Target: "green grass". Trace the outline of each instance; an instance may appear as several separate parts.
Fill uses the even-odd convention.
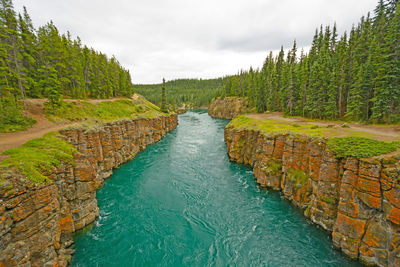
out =
[[[295,183],[297,187],[298,186],[302,186],[305,185],[309,177],[306,173],[300,170],[296,170],[292,168],[289,168],[286,173],[289,180]]]
[[[399,146],[399,142],[388,142],[362,137],[347,136],[349,137],[338,137],[332,138],[328,140],[328,146],[335,154],[337,158],[353,157],[360,158],[366,158],[389,153],[397,150]]]
[[[36,121],[28,117],[26,117],[22,114],[22,110],[13,103],[10,103],[2,102],[0,108],[0,132],[15,132],[25,130],[33,125]]]
[[[262,168],[263,172],[264,172],[269,175],[275,175],[282,171],[282,162],[277,160],[271,159],[264,165],[266,166]]]
[[[49,178],[44,175],[48,173],[54,168],[60,166],[61,162],[65,162],[71,164],[73,163],[73,153],[76,151],[74,147],[66,141],[60,138],[59,134],[55,132],[50,132],[40,138],[34,139],[29,141],[20,147],[7,150],[3,154],[11,157],[0,162],[0,169],[5,169],[15,167],[30,180],[37,183],[50,182]]]
[[[337,158],[343,158],[351,156],[358,158],[364,158],[371,157],[396,151],[400,143],[399,141],[388,142],[377,140],[381,137],[368,132],[359,131],[346,127],[338,129],[339,128],[329,128],[311,124],[298,124],[274,120],[258,120],[246,117],[247,116],[238,116],[229,123],[229,125],[237,128],[241,128],[259,130],[270,135],[277,134],[286,134],[311,136],[328,137],[328,146],[335,154]],[[333,137],[342,134],[348,135],[344,137]]]
[[[300,135],[315,136],[324,136],[324,133],[327,132],[334,130],[333,129],[321,127],[317,125],[308,124],[304,124],[300,125],[295,123],[285,122],[274,120],[258,120],[246,117],[247,116],[240,115],[233,119],[229,124],[230,125],[239,128],[255,129],[256,130],[258,129],[268,134],[288,133]]]
[[[168,114],[161,111],[159,107],[151,103],[142,97],[135,100],[129,99],[121,99],[109,101],[105,101],[96,103],[91,103],[87,101],[76,101],[72,102],[68,101],[64,101],[60,107],[57,107],[54,115],[52,109],[47,102],[45,106],[45,113],[48,119],[52,121],[70,121],[95,120],[103,122],[113,121],[123,119],[129,119],[141,117],[152,118]]]

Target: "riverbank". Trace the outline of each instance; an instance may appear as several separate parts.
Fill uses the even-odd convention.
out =
[[[400,218],[400,182],[399,178],[400,160],[399,154],[395,153],[369,158],[347,157],[336,154],[328,145],[328,140],[324,135],[324,130],[331,135],[334,129],[318,125],[300,125],[292,123],[267,120],[255,121],[250,115],[235,118],[226,128],[224,137],[231,160],[252,166],[255,179],[261,186],[281,191],[284,197],[288,199],[295,205],[304,211],[305,216],[331,233],[334,246],[342,250],[345,254],[366,264],[381,266],[400,266],[400,246],[399,242]],[[353,153],[355,149],[350,149],[349,153]],[[368,153],[372,149],[366,149]]]
[[[158,141],[169,132],[176,128],[178,121],[176,114],[164,115],[151,108],[139,111],[148,116],[137,116],[107,122],[96,119],[88,125],[81,125],[67,129],[60,130],[59,134],[44,137],[55,143],[43,143],[47,148],[42,151],[34,144],[47,141],[46,139],[29,142],[27,146],[8,153],[12,157],[3,161],[0,175],[0,266],[16,266],[25,265],[43,266],[47,265],[64,266],[69,262],[74,251],[71,246],[73,245],[72,233],[94,222],[98,215],[96,191],[119,165],[134,158],[138,152],[142,151],[149,145]],[[15,164],[19,152],[30,151],[33,163],[38,162],[38,164],[26,165]],[[47,159],[52,160],[44,164],[40,163]],[[70,107],[75,110],[76,104]],[[139,112],[134,104],[134,109]]]
[[[228,119],[232,119],[238,115],[247,112],[249,112],[251,109],[248,104],[248,103],[247,99],[238,97],[227,97],[223,98],[219,98],[212,100],[208,108],[208,114],[213,117],[215,118]]]
[[[72,260],[72,266],[105,266],[109,265],[124,266],[301,266],[360,267],[359,263],[348,259],[340,252],[332,248],[331,241],[327,233],[306,221],[300,212],[276,192],[261,190],[254,181],[252,172],[249,167],[230,162],[223,142],[224,130],[228,120],[212,119],[205,110],[190,110],[179,117],[179,126],[159,142],[149,147],[132,160],[121,166],[96,194],[100,214],[99,218],[92,227],[76,234],[74,239],[76,252]]]
[[[130,98],[126,98],[94,99],[64,99],[60,106],[57,106],[54,111],[49,107],[47,99],[26,99],[25,103],[27,110],[28,118],[36,122],[32,126],[22,131],[0,133],[0,161],[5,158],[1,153],[9,149],[18,147],[30,140],[41,137],[47,133],[54,131],[59,131],[68,127],[80,127],[83,123],[86,128],[95,126],[96,124],[125,119],[130,119],[140,117],[151,118],[168,114],[163,114],[158,107],[148,101],[142,96],[135,94]]]

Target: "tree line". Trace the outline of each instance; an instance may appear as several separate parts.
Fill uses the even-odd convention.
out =
[[[208,105],[212,99],[219,95],[219,90],[220,92],[227,78],[218,78],[214,79],[178,79],[165,82],[166,96],[166,100],[171,107],[178,107],[184,104],[195,107],[198,107]],[[150,101],[159,105],[162,103],[162,83],[159,84],[134,84],[135,91],[145,97]]]
[[[310,51],[306,54],[302,49],[299,54],[295,40],[292,48],[286,54],[282,46],[278,55],[274,56],[271,51],[260,69],[249,69],[227,78],[222,90],[219,96],[238,96],[247,97],[252,105],[256,107],[258,112],[273,111],[282,111],[286,114],[321,119],[346,119],[355,121],[389,123],[400,121],[400,5],[398,0],[380,0],[372,16],[362,17],[358,25],[353,25],[351,31],[338,37],[336,25],[317,28],[314,35]]]
[[[132,94],[133,88],[129,71],[123,68],[114,56],[109,58],[104,54],[82,44],[80,38],[72,39],[70,33],[61,34],[51,21],[35,30],[31,19],[25,7],[22,14],[17,14],[14,9],[12,0],[0,0],[0,108],[5,110],[7,105],[16,105],[27,97],[34,98],[48,98],[53,106],[59,105],[63,96],[74,98],[106,98],[118,96],[128,96]]]

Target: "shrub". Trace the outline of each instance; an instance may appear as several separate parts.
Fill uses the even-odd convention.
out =
[[[21,107],[16,104],[10,100],[5,99],[0,102],[0,132],[12,132],[24,130],[32,126],[36,121],[32,119],[23,115]]]
[[[354,137],[350,136],[348,137],[338,137],[332,138],[328,140],[328,148],[332,150],[337,158],[343,158],[347,157],[364,158],[371,157],[392,152],[396,150],[399,146],[399,142],[386,142],[368,138],[362,137]]]
[[[289,168],[287,171],[287,175],[288,179],[296,184],[296,186],[301,186],[305,185],[309,177],[306,173],[300,170],[296,170],[292,168]]]
[[[267,162],[265,167],[263,169],[264,172],[269,175],[274,175],[280,173],[282,169],[282,162],[274,159],[272,159]]]

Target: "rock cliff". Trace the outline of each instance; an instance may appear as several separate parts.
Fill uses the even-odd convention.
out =
[[[184,108],[180,108],[176,110],[177,115],[178,114],[182,114],[186,113],[186,109]]]
[[[222,99],[217,98],[211,102],[208,108],[208,114],[211,116],[216,118],[231,119],[244,112],[249,111],[247,100],[242,98],[236,97],[226,97]]]
[[[135,157],[137,153],[145,149],[147,145],[157,142],[167,133],[175,128],[178,122],[177,116],[174,114],[167,117],[163,116],[152,119],[139,119],[119,121],[105,124],[100,128],[88,131],[80,129],[66,130],[60,131],[66,140],[76,147],[77,152],[74,156],[74,165],[62,163],[58,169],[50,171],[47,175],[51,179],[51,183],[38,184],[30,181],[17,173],[12,177],[4,177],[0,187],[0,266],[66,266],[74,251],[71,247],[73,243],[72,233],[94,222],[99,213],[96,198],[96,191],[112,173],[113,169]]]
[[[369,265],[386,266],[400,266],[400,157],[395,157],[380,159],[370,159],[360,160],[352,158],[337,159],[331,151],[326,147],[326,139],[313,137],[299,136],[293,136],[286,134],[274,134],[268,135],[261,131],[235,127],[231,125],[225,129],[225,136],[229,157],[235,162],[252,165],[255,178],[260,186],[280,190],[285,197],[298,207],[304,210],[304,215],[312,221],[332,233],[333,245],[350,257]]]

